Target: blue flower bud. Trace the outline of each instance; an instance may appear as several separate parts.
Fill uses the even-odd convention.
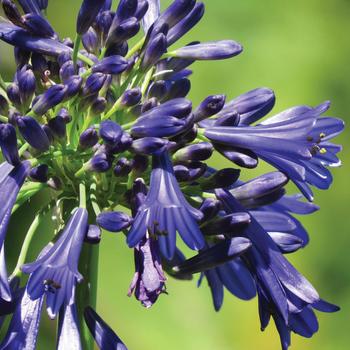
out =
[[[20,160],[18,152],[17,143],[16,131],[14,127],[10,124],[0,124],[0,145],[2,152],[3,155],[7,162],[13,165],[16,165],[20,163]]]
[[[149,111],[158,106],[158,102],[157,98],[153,97],[148,100],[144,102],[141,108],[141,113],[139,114],[143,114]]]
[[[4,12],[7,18],[14,24],[18,26],[21,26],[22,24],[22,18],[21,14],[18,9],[16,5],[14,4],[12,0],[2,0],[2,4]]]
[[[226,188],[232,186],[238,179],[240,175],[240,170],[229,168],[225,168],[216,172],[212,175],[210,177],[206,178],[200,183],[200,187],[204,190],[206,190],[206,191],[218,188]]]
[[[165,99],[169,100],[173,99],[186,97],[190,91],[191,87],[191,83],[189,79],[185,78],[177,80],[176,80],[172,82],[168,88],[168,92]]]
[[[32,179],[32,180],[37,181],[42,183],[46,183],[48,180],[49,169],[47,165],[46,164],[42,164],[38,166],[31,169],[29,175]]]
[[[112,163],[112,160],[110,156],[104,152],[100,152],[102,153],[96,153],[89,162],[87,166],[86,170],[88,170],[100,173],[108,171],[111,167]]]
[[[105,10],[105,11],[100,12],[96,18],[94,26],[95,31],[98,33],[99,37],[101,37],[103,41],[103,43],[106,39],[113,20],[113,16],[111,12],[109,10]]]
[[[151,39],[146,48],[143,56],[142,61],[140,66],[141,70],[145,71],[157,63],[157,62],[166,51],[167,49],[167,42],[166,37],[163,33],[159,33],[152,39]]]
[[[225,116],[232,113],[232,111],[236,111],[240,116],[240,124],[249,124],[253,123],[261,118],[267,114],[273,107],[275,103],[275,96],[273,91],[267,88],[258,88],[241,95],[235,99],[226,104],[222,111],[219,114],[219,116]]]
[[[120,0],[116,13],[116,15],[120,21],[127,19],[134,16],[135,13],[138,5],[138,0]]]
[[[108,231],[113,232],[119,232],[127,228],[131,225],[132,221],[132,218],[126,214],[122,212],[102,212],[97,216],[96,221],[99,226]]]
[[[200,21],[204,14],[205,8],[204,4],[202,3],[197,3],[191,12],[179,22],[174,26],[170,28],[167,36],[168,46],[172,45],[174,43],[178,40],[188,32]]]
[[[49,120],[48,125],[52,132],[54,136],[55,136],[58,138],[64,138],[66,135],[66,124],[64,119],[61,116],[57,116]]]
[[[142,19],[143,19],[149,8],[149,4],[147,0],[138,0],[138,5],[135,13],[134,16],[135,17],[140,21]]]
[[[96,54],[98,52],[100,45],[99,39],[95,30],[91,26],[86,33],[82,36],[82,42],[85,49],[90,53],[94,53]]]
[[[73,75],[75,76],[71,76],[65,83],[66,91],[66,97],[69,98],[70,98],[78,94],[80,90],[83,83],[83,78],[77,75]]]
[[[72,53],[69,51],[65,51],[61,53],[60,53],[57,58],[57,61],[60,67],[62,67],[64,63],[68,61],[72,61]]]
[[[6,92],[9,99],[12,103],[15,106],[19,109],[20,109],[21,103],[20,93],[19,88],[17,83],[12,83],[7,86]]]
[[[174,173],[177,181],[180,182],[185,182],[190,180],[191,178],[189,168],[184,165],[180,164],[173,166],[174,170]]]
[[[128,175],[132,170],[133,169],[132,164],[127,158],[123,157],[119,159],[118,160],[114,169],[114,175],[117,177],[124,177]]]
[[[134,89],[126,90],[122,96],[121,101],[121,105],[125,107],[131,107],[138,104],[141,100],[142,96],[142,93],[140,88],[132,88]]]
[[[100,73],[92,73],[87,79],[82,92],[85,98],[86,97],[87,97],[95,94],[99,92],[105,83],[107,78],[106,74]]]
[[[206,142],[200,142],[202,143],[193,144],[180,149],[173,155],[173,159],[176,161],[180,162],[195,161],[203,161],[209,159],[213,153],[214,149],[212,145],[210,143]]]
[[[131,148],[132,151],[139,154],[150,155],[160,154],[164,152],[168,147],[169,145],[169,141],[165,139],[154,137],[145,137],[133,141]]]
[[[48,110],[56,106],[62,102],[64,100],[67,89],[65,85],[59,84],[51,86],[44,94],[43,93],[33,106],[33,110],[37,115],[41,115],[45,114]]]
[[[151,84],[149,89],[148,92],[148,97],[150,98],[154,97],[158,99],[156,100],[162,100],[166,95],[168,91],[167,84],[164,80],[160,80]]]
[[[172,137],[190,128],[193,124],[193,116],[191,113],[188,117],[181,119],[176,117],[170,116],[163,116],[163,118],[158,117],[154,117],[154,113],[153,115],[143,115],[139,117],[132,127],[131,132],[132,136],[137,137]],[[149,112],[152,112],[158,108],[155,108]]]
[[[126,70],[128,66],[128,62],[124,57],[116,55],[117,56],[110,56],[103,59],[96,64],[92,67],[92,72],[94,73],[98,72],[106,74],[113,74],[111,75],[119,74]]]
[[[196,1],[194,0],[176,0],[163,12],[155,23],[155,27],[159,27],[160,25],[164,23],[168,24],[170,28],[177,24],[180,21],[194,8]]]
[[[145,116],[150,116],[162,118],[164,116],[173,116],[177,118],[183,118],[187,116],[191,113],[192,107],[192,102],[184,98],[177,98],[179,99],[174,99],[162,104],[146,113],[142,115]]]
[[[189,130],[185,130],[184,132],[180,134],[175,136],[176,137],[171,138],[171,141],[173,141],[177,143],[179,145],[184,145],[192,142],[197,138],[198,130],[197,126],[195,125],[193,125]]]
[[[91,244],[98,244],[101,240],[102,233],[100,228],[96,225],[89,225],[87,233],[85,237],[85,242]]]
[[[93,147],[98,141],[99,137],[97,131],[93,128],[91,127],[87,129],[80,135],[79,142],[79,144],[82,149],[85,149]]]
[[[123,41],[125,42],[113,44],[108,47],[106,51],[105,57],[114,56],[116,55],[123,56],[123,57],[127,55],[129,48],[128,43],[127,41]],[[131,61],[129,61],[127,66],[126,71],[129,71],[130,69]]]
[[[106,120],[101,123],[100,126],[99,134],[103,141],[107,143],[107,144],[114,145],[116,144],[120,141],[123,134],[123,131],[120,125],[110,120]]]
[[[91,113],[94,115],[99,115],[105,111],[107,104],[107,100],[103,97],[98,97],[93,103],[91,106]]]
[[[51,38],[56,38],[57,36],[55,32],[51,26],[45,18],[39,15],[32,13],[28,13],[22,17],[22,22],[26,29],[34,35]]]
[[[127,150],[131,147],[133,140],[129,133],[125,132],[123,132],[122,136],[119,142],[113,145],[106,144],[105,146],[106,146],[109,152],[113,154],[125,152]]]
[[[202,222],[208,221],[216,217],[221,208],[221,206],[220,201],[217,200],[213,198],[206,198],[202,203],[199,209],[203,214],[203,217]]]
[[[20,132],[24,139],[34,148],[40,151],[44,152],[49,149],[50,143],[48,138],[45,132],[37,121],[34,118],[27,116],[17,118],[17,124]]]
[[[71,115],[70,115],[68,110],[65,108],[61,108],[57,114],[56,116],[61,118],[61,120],[62,118],[65,124],[69,124],[72,120],[72,119]]]
[[[63,81],[65,84],[75,73],[75,68],[73,62],[74,61],[68,60],[70,61],[66,61],[61,67],[59,71],[59,75],[62,82]]]
[[[192,162],[188,164],[185,165],[188,167],[190,174],[190,180],[188,181],[194,181],[202,177],[205,173],[207,169],[207,165],[205,163],[199,162]]]
[[[93,23],[101,9],[102,9],[105,3],[105,0],[83,0],[77,19],[76,30],[79,35],[81,35],[85,33]]]
[[[241,45],[236,42],[229,40],[224,40],[220,41],[216,41],[186,46],[176,50],[173,53],[175,57],[180,58],[198,60],[218,60],[230,58],[235,56],[241,53],[243,49]]]
[[[211,95],[213,96],[209,96],[204,100],[201,103],[194,112],[195,121],[198,122],[205,119],[217,114],[217,113],[221,111],[225,104],[226,99],[225,95]]]
[[[140,28],[139,22],[137,18],[133,17],[126,19],[119,23],[119,19],[115,16],[112,23],[106,39],[106,46],[108,47],[114,44],[119,44],[131,38],[137,34]]]
[[[36,86],[36,80],[33,71],[30,69],[25,69],[25,67],[24,67],[18,72],[17,77],[19,90],[21,99],[21,103],[25,106],[29,105],[30,102],[35,92]]]

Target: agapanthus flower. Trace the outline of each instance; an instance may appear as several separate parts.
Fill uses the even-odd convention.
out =
[[[74,303],[76,283],[82,281],[83,277],[78,271],[78,264],[83,242],[88,229],[88,217],[86,209],[79,208],[76,209],[59,238],[37,261],[22,266],[22,271],[30,275],[27,288],[30,298],[34,300],[46,295],[47,310],[50,317],[55,318],[63,304],[70,305]]]
[[[262,120],[274,107],[276,96],[270,88],[257,88],[229,101],[222,92],[203,97],[197,107],[190,101],[192,65],[196,61],[219,60],[233,57],[243,52],[242,44],[228,39],[177,44],[204,17],[205,5],[195,0],[175,0],[163,11],[160,0],[121,0],[114,9],[111,0],[83,0],[77,14],[75,39],[61,38],[45,16],[50,9],[47,0],[1,0],[6,19],[0,21],[0,40],[14,46],[15,73],[11,82],[0,77],[0,145],[3,161],[0,165],[0,326],[9,318],[8,332],[0,342],[0,349],[36,349],[42,310],[45,301],[49,317],[57,321],[56,349],[91,349],[92,340],[84,329],[83,319],[100,349],[126,349],[125,345],[95,311],[98,273],[106,273],[98,268],[98,245],[108,231],[122,235],[134,254],[135,272],[129,290],[144,307],[151,307],[166,291],[165,283],[168,277],[189,281],[198,273],[208,281],[216,311],[222,308],[224,289],[240,299],[249,300],[258,294],[261,328],[265,329],[271,316],[280,334],[283,350],[290,346],[290,331],[309,338],[319,329],[314,310],[333,312],[339,308],[322,300],[313,286],[283,256],[305,247],[309,241],[308,234],[295,214],[310,214],[318,209],[313,200],[312,186],[326,190],[332,182],[331,168],[342,164],[337,155],[342,147],[331,142],[344,128],[342,120],[322,115],[329,109],[328,101],[317,107],[299,106]],[[12,213],[31,203],[35,195],[38,209],[25,235],[16,266],[8,278],[5,250],[7,231]],[[278,169],[247,181],[240,180],[244,170],[257,167],[260,159]],[[209,165],[216,151],[233,162],[235,167],[215,169]],[[45,247],[34,262],[27,263],[34,239]],[[194,255],[187,258],[179,248],[177,233]],[[302,194],[288,195],[285,186],[289,181],[294,182]],[[43,226],[49,214],[54,228]],[[50,236],[37,235],[42,229]],[[303,195],[311,202],[302,201]]]
[[[168,153],[165,152],[160,155],[153,155],[153,167],[150,184],[150,188],[144,203],[138,210],[134,221],[127,238],[128,244],[132,247],[139,243],[146,234],[157,235],[161,251],[167,259],[171,259],[174,255],[176,244],[176,231],[178,231],[185,243],[192,249],[198,250],[204,247],[204,239],[197,223],[202,217],[201,212],[193,207],[187,202],[182,193],[175,177],[172,165]]]

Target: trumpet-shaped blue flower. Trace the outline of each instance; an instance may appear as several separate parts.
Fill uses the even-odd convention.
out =
[[[88,229],[88,217],[86,209],[78,208],[74,212],[56,243],[54,243],[37,261],[22,266],[22,271],[30,275],[27,288],[28,293],[33,301],[46,293],[46,301],[48,313],[51,318],[55,318],[63,304],[71,305],[74,301],[76,283],[82,281],[83,277],[78,271],[78,266],[79,258],[83,242]]]
[[[162,154],[153,156],[153,168],[151,176],[150,189],[143,205],[139,208],[133,224],[127,238],[128,245],[133,247],[146,235],[147,231],[151,235],[157,235],[161,251],[164,256],[170,260],[174,255],[176,244],[176,231],[178,231],[185,243],[192,249],[198,250],[204,247],[204,240],[197,223],[202,217],[202,213],[198,210],[189,205],[181,191],[175,177],[172,164],[168,152]]]

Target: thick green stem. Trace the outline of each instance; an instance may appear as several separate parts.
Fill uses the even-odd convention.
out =
[[[84,321],[83,314],[85,307],[90,306],[95,309],[97,301],[98,271],[99,249],[99,245],[84,244],[80,260],[80,270],[84,277],[84,281],[79,287],[77,293],[77,299],[78,313],[80,320],[83,348],[83,349],[90,350],[94,350],[94,342],[89,330]],[[100,211],[95,194],[96,188],[96,184],[92,184],[90,188],[90,198],[93,210],[89,210],[89,216],[99,215]]]
[[[86,208],[86,187],[84,182],[83,182],[79,184],[79,190],[80,206],[82,208]]]

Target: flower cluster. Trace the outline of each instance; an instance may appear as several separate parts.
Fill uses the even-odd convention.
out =
[[[46,18],[48,0],[1,0],[7,19],[0,22],[0,39],[13,46],[17,68],[12,82],[0,80],[0,143],[3,159],[0,169],[0,328],[6,317],[10,320],[7,333],[0,343],[0,349],[35,349],[43,305],[51,319],[58,319],[57,349],[93,349],[90,337],[82,328],[88,328],[100,349],[127,349],[123,343],[94,310],[96,299],[97,250],[103,230],[125,233],[127,245],[135,252],[135,273],[129,290],[146,308],[151,307],[166,290],[166,274],[179,279],[190,279],[197,273],[209,283],[216,311],[222,307],[224,287],[238,298],[248,300],[258,296],[261,328],[265,330],[272,316],[279,332],[283,349],[289,348],[291,331],[308,338],[319,329],[315,311],[334,312],[338,307],[322,300],[310,282],[295,269],[285,256],[308,244],[308,234],[293,214],[310,214],[319,208],[313,204],[312,186],[326,190],[333,180],[329,168],[341,165],[337,155],[341,148],[330,141],[344,129],[342,120],[322,116],[329,108],[328,101],[316,107],[298,106],[263,120],[275,104],[273,90],[259,87],[227,102],[225,95],[208,96],[195,108],[186,97],[190,90],[191,65],[194,61],[227,59],[240,54],[243,46],[233,41],[194,42],[180,48],[175,44],[202,19],[205,4],[193,0],[175,0],[161,13],[159,0],[121,0],[114,10],[110,0],[83,0],[77,19],[75,40],[61,38]],[[15,269],[8,278],[4,247],[10,215],[40,192],[44,193],[43,202],[27,232]],[[57,228],[34,262],[28,262],[26,258],[32,240],[46,215],[54,215]],[[239,180],[241,170],[258,167],[259,159],[270,164],[277,170],[245,182]],[[234,163],[233,168],[213,169],[208,163],[216,151]],[[197,254],[187,260],[177,246],[178,237]],[[284,188],[290,179],[302,193],[288,196]],[[135,36],[139,39],[133,47],[130,42]],[[124,207],[126,211],[115,211],[118,206]]]

